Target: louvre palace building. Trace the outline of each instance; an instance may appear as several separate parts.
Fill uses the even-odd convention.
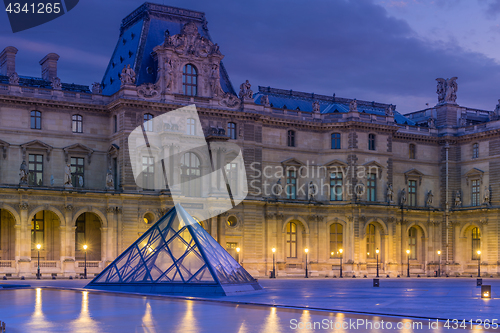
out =
[[[233,164],[230,151],[218,150],[216,161],[226,172],[229,186],[248,187],[246,198],[234,207],[203,220],[204,204],[196,202],[196,193],[214,195],[221,189],[196,180],[201,171],[213,168],[211,159],[190,151],[173,162],[174,178],[196,182],[183,193],[200,224],[254,276],[268,276],[273,264],[273,247],[277,277],[303,276],[307,262],[310,276],[338,276],[342,260],[343,275],[374,276],[378,263],[382,276],[405,276],[409,265],[410,275],[433,276],[437,270],[449,276],[477,274],[478,263],[483,274],[497,276],[500,272],[500,107],[492,100],[492,111],[465,107],[456,104],[457,78],[438,79],[436,106],[402,115],[390,104],[336,97],[261,86],[255,88],[249,81],[233,85],[223,64],[224,52],[209,35],[204,13],[145,2],[121,22],[119,40],[101,82],[89,86],[68,84],[73,78],[58,78],[58,54],[50,53],[40,60],[41,77],[22,76],[22,64],[16,63],[17,48],[5,45],[0,57],[0,277],[35,277],[39,254],[42,277],[72,277],[83,274],[85,255],[90,275],[99,273],[174,205],[170,188],[152,189],[147,186],[158,165],[147,156],[130,155],[128,136],[136,128],[162,114],[194,104],[207,141],[235,143],[241,150],[244,162]],[[194,125],[190,121],[164,125],[182,140],[188,140]],[[138,182],[131,167],[131,157],[143,165],[142,182]],[[247,184],[231,184],[236,174],[246,174]],[[153,149],[177,149],[175,141]]]

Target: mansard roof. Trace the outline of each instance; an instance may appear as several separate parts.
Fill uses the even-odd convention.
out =
[[[153,83],[157,82],[156,64],[151,54],[156,46],[164,43],[166,30],[172,36],[181,33],[182,26],[189,22],[194,22],[200,34],[212,41],[208,31],[207,24],[204,13],[146,2],[121,21],[120,36],[113,54],[111,58],[102,81],[103,95],[111,95],[117,92],[120,88],[121,83],[119,75],[126,64],[131,66],[136,74],[136,85],[147,83]],[[219,69],[221,88],[226,92],[235,93],[232,85],[222,62]]]
[[[261,104],[261,100],[262,96],[267,95],[271,106],[277,108],[285,108],[289,110],[299,110],[303,112],[313,112],[312,107],[313,102],[317,101],[320,106],[320,111],[322,114],[337,113],[345,113],[349,112],[349,103],[353,100],[334,96],[318,95],[313,93],[309,93],[259,86],[259,91],[254,96],[255,104]],[[358,112],[385,116],[385,110],[391,105],[381,103],[356,100]],[[396,123],[401,124],[414,125],[415,122],[395,111],[394,118]]]

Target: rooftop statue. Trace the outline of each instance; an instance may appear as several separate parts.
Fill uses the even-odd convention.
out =
[[[243,83],[240,86],[240,88],[239,97],[243,99],[253,99],[253,91],[249,88],[251,88],[251,83],[250,85],[249,80],[245,80],[247,81]]]
[[[120,78],[122,85],[125,84],[135,84],[136,76],[136,75],[135,71],[131,68],[130,64],[126,66],[125,65],[121,73]]]
[[[439,104],[444,103],[450,102],[451,103],[455,103],[457,98],[456,93],[458,87],[456,81],[458,77],[453,77],[448,79],[438,78],[436,79],[437,83],[437,89],[436,93],[438,94],[438,100]]]
[[[357,103],[356,99],[354,99],[350,102],[349,107],[349,112],[357,112]]]

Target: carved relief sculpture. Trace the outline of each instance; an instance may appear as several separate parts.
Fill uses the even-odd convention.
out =
[[[139,96],[146,98],[151,98],[156,96],[160,93],[157,91],[157,87],[154,84],[150,83],[146,83],[139,86],[137,91]]]

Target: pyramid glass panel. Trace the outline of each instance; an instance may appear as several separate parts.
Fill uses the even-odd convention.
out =
[[[113,262],[88,284],[86,288],[99,289],[109,289],[136,292],[171,293],[193,295],[210,293],[223,295],[262,290],[261,286],[224,250],[180,205],[176,205]],[[230,289],[225,290],[225,285],[231,285]],[[174,288],[164,288],[170,286]]]

